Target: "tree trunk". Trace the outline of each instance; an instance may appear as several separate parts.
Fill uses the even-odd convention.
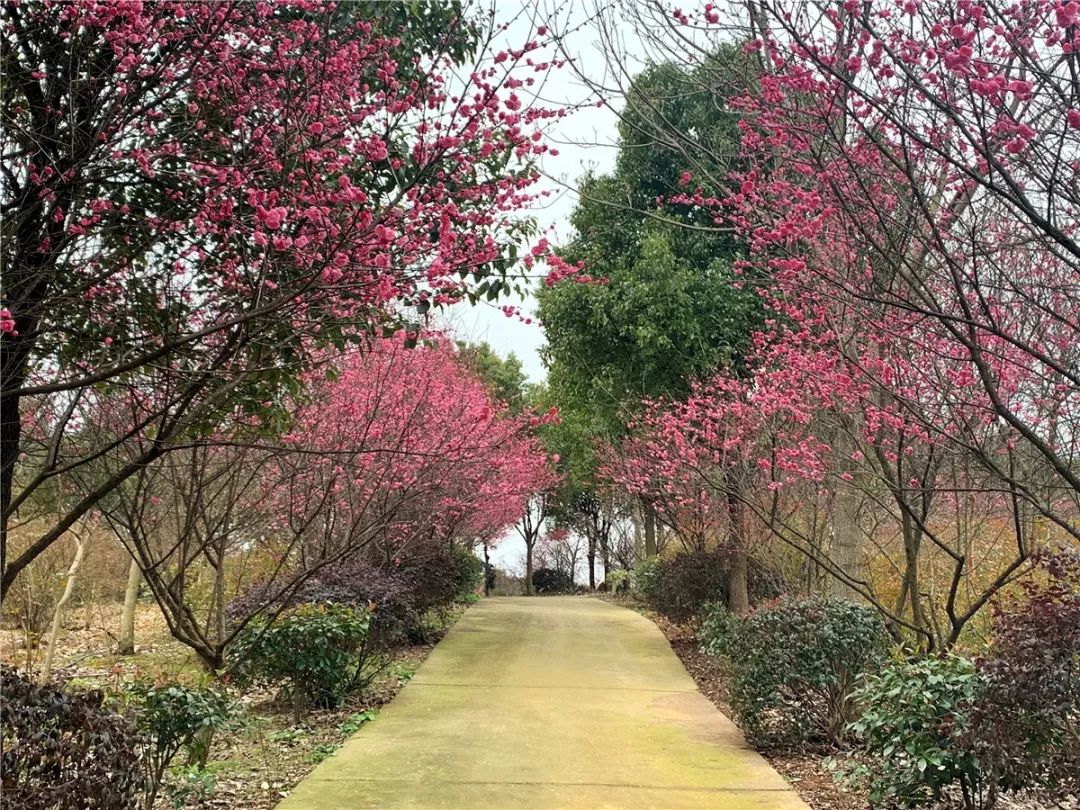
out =
[[[51,674],[57,639],[62,620],[63,609],[72,596],[77,574],[83,559],[85,548],[84,542],[76,536],[75,540],[77,544],[75,556],[67,573],[65,588],[55,607],[53,619],[48,639],[45,659],[42,670],[42,677],[47,680]]]
[[[642,537],[642,522],[640,509],[631,509],[631,518],[633,526],[634,544],[634,553],[635,561],[639,562],[644,559]]]
[[[223,651],[227,630],[225,610],[225,603],[224,540],[217,552],[217,563],[215,569],[214,598],[214,619],[215,623],[214,634],[217,650]],[[222,652],[220,657],[224,657]]]
[[[533,543],[529,542],[526,547],[526,565],[525,588],[525,593],[528,597],[533,595],[533,584],[532,580],[533,568]]]
[[[596,540],[595,533],[589,531],[588,536],[588,549],[587,553],[588,571],[588,583],[590,591],[595,591],[596,587],[595,567],[596,557]]]
[[[858,592],[849,582],[853,580],[858,582],[863,579],[861,569],[861,542],[857,518],[859,503],[859,494],[851,484],[844,484],[837,491],[834,501],[834,507],[832,533],[832,561],[836,569],[842,576],[832,576],[830,591],[833,597],[854,600],[861,599]]]
[[[8,527],[9,519],[8,510],[13,498],[13,488],[15,467],[19,451],[21,436],[20,410],[18,398],[9,397],[0,401],[0,574],[6,574],[8,562],[7,551]],[[8,359],[5,355],[2,377],[4,391],[17,387],[22,383],[21,377],[15,377],[8,368]],[[10,583],[7,577],[3,575],[0,586],[0,599],[6,596]],[[2,340],[7,340],[6,334]]]
[[[854,479],[849,482],[841,481],[833,501],[831,551],[830,557],[834,567],[841,576],[833,575],[830,590],[832,597],[858,601],[862,597],[851,583],[864,581],[862,566],[862,538],[858,521],[858,516],[862,495],[856,483],[862,474],[850,458],[856,448],[854,441],[842,427],[835,445],[842,472],[848,472]]]
[[[645,549],[645,555],[647,559],[656,556],[657,552],[656,523],[656,518],[655,511],[651,504],[643,504],[643,514]]]
[[[136,559],[132,557],[129,567],[118,645],[118,654],[124,656],[133,655],[135,650],[135,616],[138,594],[142,579],[142,572]]]
[[[731,613],[738,616],[745,616],[750,610],[747,581],[748,567],[748,561],[745,549],[738,549],[733,552],[728,578],[728,608]]]
[[[491,593],[491,578],[490,573],[491,569],[489,559],[489,548],[486,541],[484,544],[484,593],[485,597],[490,597]]]
[[[750,609],[748,590],[748,556],[742,512],[742,505],[734,491],[727,494],[727,505],[729,524],[729,543],[731,551],[731,561],[728,577],[728,607],[730,612],[738,616],[746,615]]]

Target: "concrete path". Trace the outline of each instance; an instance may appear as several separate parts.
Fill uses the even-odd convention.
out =
[[[278,810],[340,810],[362,808],[720,808],[724,810],[807,810],[795,792],[758,754],[746,746],[739,731],[698,690],[657,627],[638,614],[597,599],[583,597],[491,598],[471,607],[391,704],[300,784]]]

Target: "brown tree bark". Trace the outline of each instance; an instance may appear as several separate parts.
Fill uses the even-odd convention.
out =
[[[139,589],[142,582],[142,573],[137,561],[133,557],[130,562],[118,643],[118,654],[124,656],[134,655],[135,649],[135,613]]]

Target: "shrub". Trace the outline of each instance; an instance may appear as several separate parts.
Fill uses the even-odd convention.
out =
[[[649,603],[653,603],[659,591],[660,562],[659,557],[645,557],[634,569],[631,576],[632,589]]]
[[[696,637],[700,644],[701,650],[710,655],[721,657],[728,656],[735,636],[741,624],[740,619],[728,610],[725,604],[718,602],[711,602],[704,605],[701,611]]]
[[[840,741],[852,714],[849,697],[857,675],[881,664],[888,637],[878,614],[872,609],[844,600],[787,597],[760,607],[741,622],[728,644],[732,667],[731,703],[750,741],[759,746],[795,745],[818,740]]]
[[[997,790],[1034,789],[1053,799],[1080,792],[1080,556],[1058,555],[1041,559],[1036,576],[1024,583],[1024,600],[1017,604],[995,606],[994,639],[990,656],[976,663],[985,688],[975,712],[968,742]]]
[[[656,557],[645,561],[635,570],[635,585],[650,607],[677,621],[685,621],[698,613],[704,604],[717,601],[727,602],[727,586],[731,563],[731,553],[721,548],[678,553],[669,557]],[[747,584],[751,603],[755,603],[778,596],[782,591],[778,574],[763,562],[750,557],[748,564]]]
[[[292,701],[295,719],[298,723],[307,707],[336,707],[361,675],[362,655],[369,630],[371,615],[368,611],[338,604],[300,605],[284,613],[271,624],[261,619],[251,621],[238,636],[230,653],[236,663],[235,675],[240,682],[260,681],[281,685]]]
[[[166,770],[176,755],[182,750],[187,753],[189,765],[205,766],[210,739],[215,731],[223,727],[233,714],[231,702],[224,693],[210,687],[191,687],[176,683],[159,684],[146,681],[138,681],[126,685],[127,696],[136,708],[136,723],[143,736],[144,764],[147,776],[148,793],[146,807],[152,807]]]
[[[346,560],[320,570],[291,592],[284,606],[289,607],[305,604],[338,604],[371,609],[369,646],[374,651],[383,650],[404,642],[420,642],[424,641],[423,616],[429,610],[451,604],[472,573],[463,573],[459,578],[459,560],[441,549],[408,557],[399,565],[376,565],[361,559]],[[230,603],[227,613],[235,622],[282,606],[272,599],[273,587],[271,583],[259,583]]]
[[[423,549],[403,559],[397,570],[405,580],[411,605],[418,616],[431,608],[449,605],[456,599],[458,583],[458,560],[444,549]]]
[[[605,590],[615,593],[624,593],[630,589],[633,579],[633,573],[625,569],[616,569],[606,573],[605,582],[601,585],[600,590]]]
[[[976,806],[985,785],[976,756],[961,742],[971,728],[971,715],[982,687],[973,662],[960,657],[952,656],[943,658],[927,658],[893,664],[877,674],[866,677],[852,696],[862,712],[851,728],[859,736],[863,750],[870,755],[866,760],[846,769],[847,778],[866,783],[872,805],[912,807],[941,799],[945,789],[954,784],[959,786],[967,807]]]
[[[0,703],[0,730],[4,748],[0,757],[0,789],[6,806],[35,810],[116,810],[135,806],[140,785],[140,775],[137,731],[129,720],[103,705],[102,693],[73,694],[55,685],[35,685],[13,669],[5,667],[1,670],[3,699]]]
[[[476,596],[477,591],[484,586],[485,578],[485,563],[468,549],[456,548],[453,553],[454,566],[454,602],[465,602]]]
[[[534,571],[532,575],[532,581],[534,589],[538,594],[569,593],[574,590],[574,583],[572,578],[564,572],[556,569],[544,567]]]

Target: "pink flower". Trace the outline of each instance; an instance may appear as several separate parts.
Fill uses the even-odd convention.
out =
[[[2,308],[0,311],[0,334],[6,333],[16,337],[19,334],[16,328],[16,323],[12,314],[8,308]]]

